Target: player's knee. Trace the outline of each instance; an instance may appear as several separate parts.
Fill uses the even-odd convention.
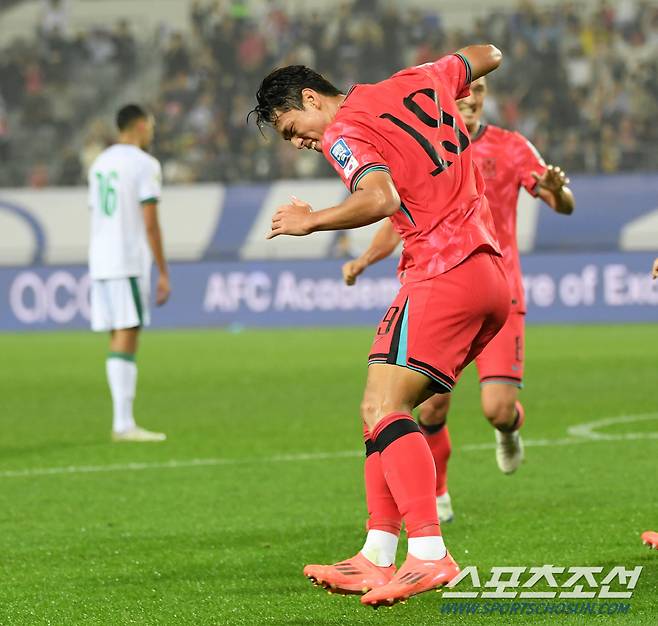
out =
[[[365,397],[361,403],[360,409],[361,417],[366,426],[370,429],[374,426],[377,420],[378,408],[378,403],[374,402],[371,398]]]
[[[392,413],[402,412],[406,413],[411,411],[410,407],[405,407],[396,402],[368,397],[365,397],[361,404],[361,416],[368,429],[372,431],[380,420]]]
[[[448,412],[450,404],[450,396],[447,394],[435,394],[421,405],[419,408],[420,421],[424,424],[430,426],[439,425],[446,422]]]
[[[510,426],[514,421],[516,417],[516,409],[514,399],[493,399],[483,402],[483,411],[485,416],[494,428],[504,428]]]

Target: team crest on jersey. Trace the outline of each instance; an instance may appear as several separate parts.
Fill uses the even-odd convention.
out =
[[[481,165],[482,176],[486,179],[491,179],[496,177],[496,158],[484,158]]]
[[[331,155],[341,167],[341,168],[345,169],[352,156],[352,152],[348,146],[343,138],[341,137],[333,144],[330,150]]]

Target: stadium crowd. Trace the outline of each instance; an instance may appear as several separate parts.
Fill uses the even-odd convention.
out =
[[[401,9],[380,0],[353,0],[322,12],[287,13],[276,0],[263,3],[257,12],[250,11],[245,1],[196,0],[191,7],[190,28],[181,32],[162,30],[156,41],[160,47],[161,77],[157,91],[149,100],[158,122],[154,154],[162,160],[166,182],[261,180],[329,175],[329,167],[314,155],[263,138],[254,127],[246,131],[245,120],[261,77],[273,67],[297,62],[317,68],[340,87],[378,80],[405,66],[425,62],[472,42],[493,42],[505,52],[504,64],[492,77],[486,111],[487,120],[526,134],[549,160],[560,163],[570,173],[658,169],[658,152],[652,148],[658,136],[653,120],[658,113],[658,6],[646,2],[602,0],[594,11],[585,11],[579,3],[569,2],[546,9],[524,0],[513,9],[499,10],[458,30],[445,29],[440,14]],[[113,135],[108,116],[93,118],[115,81],[140,80],[139,49],[153,44],[153,34],[136,39],[127,23],[71,35],[57,23],[47,31],[42,25],[34,42],[17,41],[0,53],[0,159],[11,164],[0,184],[71,184],[82,178],[87,164]],[[37,142],[36,158],[20,161],[26,136]],[[87,134],[80,146],[66,140],[80,128]]]
[[[117,83],[131,78],[137,55],[137,42],[127,21],[120,20],[110,28],[99,27],[71,33],[69,5],[65,0],[44,0],[42,13],[33,38],[17,37],[0,52],[0,185],[31,186],[76,184],[81,181],[91,160],[85,157],[86,147],[77,144],[89,131],[86,125],[90,122],[93,140],[94,118],[114,96]],[[104,131],[99,145],[102,150],[113,135]]]

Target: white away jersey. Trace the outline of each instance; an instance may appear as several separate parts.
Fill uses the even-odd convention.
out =
[[[102,152],[94,161],[88,175],[89,187],[90,227],[89,265],[91,279],[108,279],[144,275],[150,268],[152,259],[146,236],[141,204],[150,200],[158,201],[161,191],[161,167],[157,160],[136,146],[127,144],[116,144]]]

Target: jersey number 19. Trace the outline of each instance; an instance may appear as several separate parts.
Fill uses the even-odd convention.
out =
[[[403,99],[404,106],[425,125],[431,128],[438,128],[443,124],[451,127],[459,144],[445,140],[440,142],[444,150],[457,156],[467,148],[470,142],[468,137],[458,126],[454,117],[441,109],[436,92],[430,88],[424,88],[411,93]],[[390,121],[407,133],[418,143],[432,161],[436,167],[431,173],[433,177],[446,170],[453,163],[440,155],[430,141],[417,130],[402,120],[391,114],[385,113],[379,116]],[[436,105],[439,117],[435,118],[430,115],[415,101],[415,97],[420,94],[426,96]]]

